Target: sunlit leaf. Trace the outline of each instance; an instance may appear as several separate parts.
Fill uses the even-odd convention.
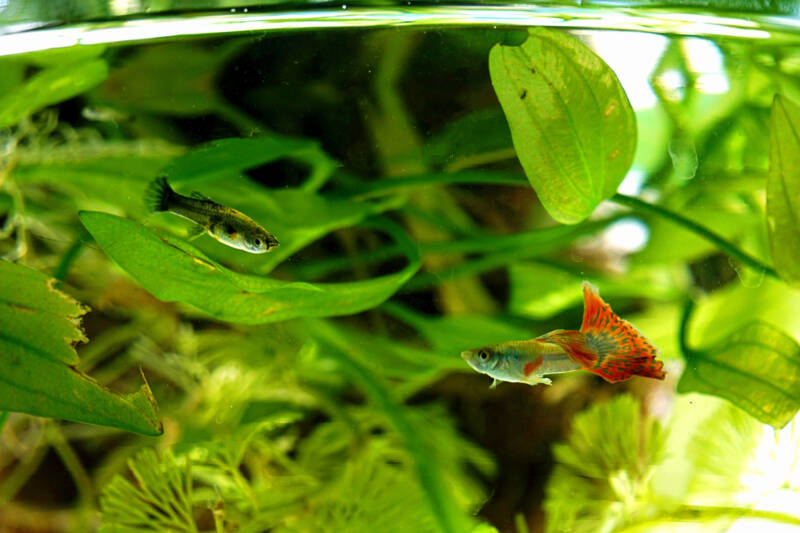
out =
[[[81,63],[71,63],[47,68],[39,72],[21,86],[10,92],[0,96],[0,128],[11,125],[28,115],[42,108],[62,101],[78,95],[103,81],[108,74],[108,66],[104,60],[99,59]]]
[[[794,284],[800,284],[800,106],[777,94],[773,103],[770,124],[770,171],[767,183],[767,218],[771,250],[775,268],[784,280]]]
[[[715,346],[701,351],[695,350],[685,354],[687,365],[678,385],[678,392],[699,392],[716,395],[726,399],[762,422],[781,428],[791,420],[800,407],[800,346],[797,341],[769,324],[754,322],[743,327]]]
[[[752,241],[763,233],[763,213],[748,201],[748,195],[760,190],[764,183],[757,180],[730,182],[721,187],[718,179],[713,187],[704,188],[702,182],[695,181],[685,188],[679,189],[664,198],[662,205],[666,208],[678,213],[692,221],[710,228],[727,239],[750,245]],[[662,218],[644,215],[644,219],[647,223],[649,232],[648,242],[644,249],[634,255],[633,261],[638,264],[674,263],[681,261],[689,262],[697,260],[719,251],[716,246],[701,236]],[[749,246],[747,251],[759,257],[758,251]]]
[[[515,149],[527,176],[544,206],[553,218],[563,223],[575,223],[587,218],[599,203],[614,194],[629,168],[634,155],[636,142],[636,123],[632,108],[614,72],[593,52],[579,41],[564,33],[542,28],[531,31],[528,39],[520,46],[513,47],[497,45],[490,51],[489,65],[492,82],[509,124]]]
[[[612,277],[605,274],[588,272],[577,272],[562,266],[544,263],[529,262],[513,264],[510,268],[511,294],[509,305],[512,312],[538,319],[547,318],[572,306],[579,305],[584,301],[580,285],[583,280],[589,280],[598,287],[603,297],[642,297],[654,299],[668,299],[680,296],[681,292],[676,285],[675,277],[666,269],[638,269],[623,277]]]
[[[103,213],[86,211],[80,214],[81,221],[106,253],[146,289],[161,300],[188,303],[221,320],[253,324],[279,321],[301,316],[335,316],[356,313],[377,305],[388,298],[407,281],[420,266],[420,260],[415,247],[401,231],[388,224],[383,226],[405,251],[409,264],[399,272],[363,281],[326,284],[316,284],[282,281],[264,277],[236,273],[211,260],[195,248],[176,238],[158,234],[134,221]]]
[[[138,393],[125,396],[117,395],[74,368],[79,359],[72,345],[86,339],[79,327],[81,317],[87,310],[70,297],[54,288],[54,281],[38,271],[0,260],[0,358],[4,360],[0,391],[0,409],[119,428],[147,435],[159,435],[162,430],[156,411],[155,402],[146,383]]]

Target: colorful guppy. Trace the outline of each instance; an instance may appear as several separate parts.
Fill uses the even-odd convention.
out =
[[[617,316],[608,304],[601,299],[596,288],[588,282],[583,282],[584,304],[584,315],[580,331],[568,330],[556,330],[531,340],[505,342],[462,352],[461,356],[474,370],[488,375],[494,379],[493,386],[502,381],[527,383],[533,385],[541,383],[551,384],[551,380],[543,375],[582,370],[592,372],[611,382],[624,381],[635,375],[659,379],[664,379],[663,363],[656,359],[659,352],[633,325]]]

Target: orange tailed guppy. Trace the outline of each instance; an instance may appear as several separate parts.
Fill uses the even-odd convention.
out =
[[[151,212],[168,211],[193,221],[207,231],[213,238],[226,245],[237,249],[256,254],[268,252],[280,244],[275,237],[251,218],[237,210],[217,203],[196,192],[189,197],[176,193],[169,185],[166,176],[157,178],[150,183],[145,196],[145,201]]]
[[[601,299],[595,287],[585,280],[582,285],[584,297],[584,314],[580,331],[568,330],[556,330],[531,340],[504,342],[462,352],[461,357],[475,370],[494,378],[493,387],[500,381],[527,383],[533,385],[541,383],[550,385],[552,381],[543,375],[583,370],[595,373],[610,382],[624,381],[635,375],[664,380],[663,363],[656,359],[659,352],[635,327],[615,314],[609,305]]]

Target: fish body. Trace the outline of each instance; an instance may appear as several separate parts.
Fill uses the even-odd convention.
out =
[[[556,330],[531,340],[505,342],[462,352],[461,356],[474,370],[488,375],[497,381],[521,382],[533,385],[541,383],[551,385],[551,380],[544,375],[581,370],[585,370],[599,375],[609,382],[623,381],[635,375],[660,379],[664,378],[663,363],[657,359],[658,350],[628,322],[619,318],[599,296],[596,289],[589,282],[583,282],[585,310],[581,330]]]
[[[251,253],[259,254],[268,252],[280,244],[276,238],[251,218],[237,210],[217,203],[196,193],[189,197],[177,193],[170,187],[166,178],[162,176],[153,180],[149,186],[145,198],[147,205],[151,212],[167,211],[188,219],[202,227],[215,239],[228,246]]]

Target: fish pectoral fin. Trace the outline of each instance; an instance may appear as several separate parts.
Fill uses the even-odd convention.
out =
[[[192,191],[190,194],[191,197],[196,199],[208,201],[213,201],[208,198],[208,197],[197,191]]]
[[[552,385],[551,379],[539,376],[537,377],[530,377],[524,382],[532,386],[538,385],[539,384]]]
[[[493,378],[493,381],[489,388],[491,389],[495,389],[500,382],[501,384],[501,381]]]
[[[196,239],[204,234],[206,230],[204,227],[198,224],[192,224],[192,226],[188,229],[187,238],[189,241]]]

